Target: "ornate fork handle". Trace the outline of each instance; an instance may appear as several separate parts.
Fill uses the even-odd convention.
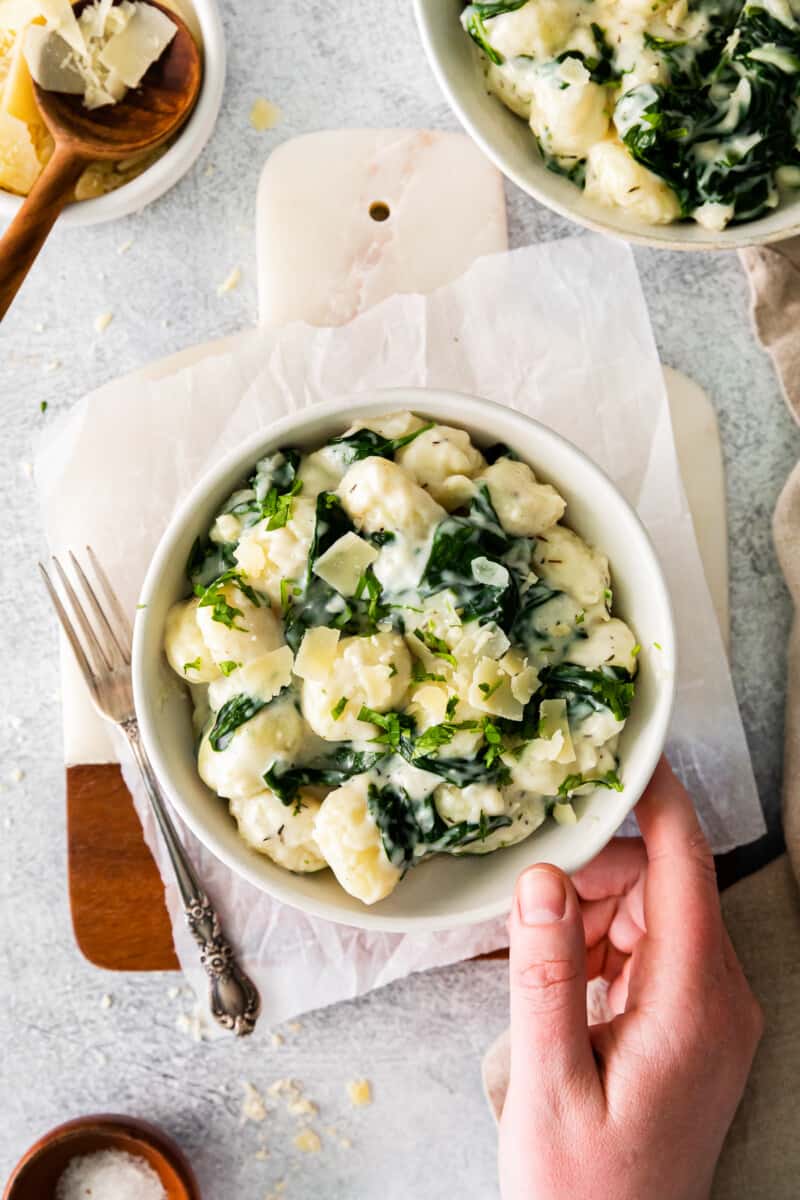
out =
[[[159,786],[142,745],[137,720],[133,717],[121,724],[141,774],[155,816],[166,845],[182,898],[188,927],[200,948],[202,964],[209,978],[211,1012],[219,1023],[239,1036],[250,1034],[255,1027],[260,1005],[259,993],[251,980],[238,964],[232,948],[222,932],[217,913],[200,885],[164,803]]]

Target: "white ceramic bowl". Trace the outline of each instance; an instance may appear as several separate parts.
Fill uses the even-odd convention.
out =
[[[95,225],[137,212],[169,190],[191,167],[202,151],[214,128],[221,103],[225,78],[225,41],[217,0],[191,0],[202,37],[203,53],[203,76],[199,98],[189,119],[171,146],[153,165],[130,182],[103,196],[70,204],[58,218],[57,228]],[[12,220],[23,203],[23,199],[0,188],[0,226]]]
[[[558,213],[596,231],[621,236],[632,242],[670,249],[701,250],[727,250],[785,239],[800,232],[800,193],[762,218],[715,233],[691,221],[658,226],[645,224],[617,208],[606,207],[587,198],[578,187],[545,167],[533,136],[525,121],[516,116],[486,90],[477,47],[461,28],[459,18],[464,5],[460,0],[414,0],[417,21],[427,56],[445,96],[463,126],[498,168],[529,195]]]
[[[254,436],[205,475],[172,518],[149,567],[136,617],[133,647],[133,676],[136,707],[146,748],[171,804],[202,842],[233,870],[267,893],[302,910],[339,922],[375,930],[421,931],[451,928],[507,913],[518,872],[534,861],[550,861],[571,872],[586,863],[606,844],[641,795],[661,754],[674,695],[675,641],[670,601],[656,555],[638,518],[607,477],[575,447],[540,424],[508,408],[457,393],[413,389],[374,392],[370,398],[320,404],[280,420]],[[526,841],[484,857],[436,858],[412,870],[391,896],[369,909],[342,891],[331,872],[293,876],[248,847],[239,836],[226,804],[204,785],[197,773],[188,694],[167,665],[161,648],[168,607],[188,593],[184,569],[194,538],[205,533],[220,507],[262,455],[288,444],[311,449],[344,430],[354,418],[402,409],[464,428],[483,446],[500,440],[511,446],[566,497],[568,522],[585,538],[607,553],[612,567],[615,606],[631,624],[644,648],[657,641],[663,649],[643,654],[635,702],[621,740],[622,793],[601,789],[577,802],[582,817],[574,827],[549,822]]]

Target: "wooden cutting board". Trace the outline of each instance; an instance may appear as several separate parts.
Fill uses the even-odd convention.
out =
[[[394,131],[349,131],[309,135],[286,143],[271,156],[262,174],[256,212],[260,319],[267,324],[301,319],[320,326],[341,324],[387,296],[400,291],[430,291],[463,273],[476,257],[507,248],[502,178],[463,135]],[[144,841],[139,821],[117,764],[100,760],[107,757],[108,738],[86,703],[78,678],[67,672],[63,687],[70,715],[65,731],[67,747],[76,746],[77,765],[68,765],[66,786],[69,896],[76,942],[87,960],[100,967],[119,971],[178,969],[159,873]],[[727,538],[721,453],[715,415],[707,395],[684,376],[669,371],[666,376],[679,452],[707,574],[723,632],[727,639]],[[188,349],[140,371],[145,378],[163,377],[210,354],[212,344]],[[439,218],[431,221],[429,197],[436,195]]]

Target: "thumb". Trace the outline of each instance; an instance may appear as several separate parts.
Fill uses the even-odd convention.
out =
[[[574,1094],[576,1087],[588,1095],[599,1090],[600,1084],[589,1036],[586,1006],[586,955],[583,926],[577,894],[566,875],[555,867],[543,864],[528,868],[519,878],[510,920],[511,1089],[550,1104],[562,1100],[566,1090]]]

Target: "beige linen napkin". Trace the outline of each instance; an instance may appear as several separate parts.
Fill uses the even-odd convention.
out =
[[[723,1149],[713,1189],[713,1200],[797,1200],[800,1187],[800,1141],[797,1137],[796,1099],[800,1080],[800,803],[800,462],[783,488],[774,514],[773,531],[776,550],[796,610],[789,642],[783,798],[784,825],[788,854],[724,892],[722,903],[725,920],[744,968],[765,1010],[766,1028],[742,1102]],[[773,248],[749,248],[739,254],[751,282],[753,320],[758,337],[773,359],[789,410],[800,425],[800,237]],[[488,1050],[483,1061],[483,1084],[494,1118],[499,1119],[507,1091],[510,1047],[507,1030]],[[604,1019],[602,985],[591,984],[587,999],[590,1023]]]

